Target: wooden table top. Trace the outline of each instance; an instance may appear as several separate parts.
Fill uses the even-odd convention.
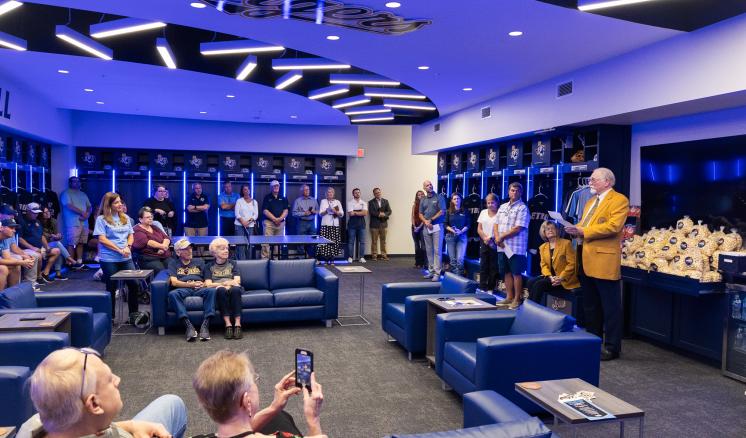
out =
[[[540,384],[542,388],[533,390],[524,388],[518,383],[514,384],[516,391],[545,409],[566,423],[574,424],[590,422],[586,417],[558,401],[559,395],[563,393],[571,394],[580,391],[593,391],[597,397],[590,400],[595,405],[613,415],[618,419],[639,417],[644,416],[644,411],[578,378],[530,382]]]
[[[70,312],[31,312],[27,313],[10,313],[0,316],[0,331],[13,331],[22,330],[41,329],[46,328],[52,330],[67,320],[70,316]]]

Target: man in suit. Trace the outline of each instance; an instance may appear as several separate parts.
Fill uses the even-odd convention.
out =
[[[592,174],[590,180],[591,193],[595,195],[586,202],[579,224],[565,228],[567,232],[579,239],[578,252],[578,268],[579,278],[583,291],[583,298],[587,331],[601,337],[606,334],[605,345],[602,349],[601,360],[612,360],[619,357],[621,350],[622,327],[623,321],[621,298],[621,236],[629,208],[629,201],[627,197],[613,190],[615,179],[613,172],[606,168],[598,168]]]
[[[371,249],[371,259],[388,260],[386,245],[387,222],[392,212],[388,200],[382,198],[382,193],[380,188],[374,188],[373,191],[374,198],[368,202],[368,210],[370,217]],[[380,256],[378,252],[378,246],[380,240]]]

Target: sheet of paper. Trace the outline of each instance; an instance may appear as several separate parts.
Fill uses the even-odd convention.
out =
[[[426,226],[425,229],[429,235],[430,234],[437,232],[441,229],[441,225],[439,224],[434,224],[432,227],[432,229],[428,229]]]
[[[505,253],[508,259],[510,259],[514,254],[514,253],[511,248],[507,245],[505,245],[504,250]]]
[[[549,211],[548,213],[551,218],[555,220],[562,225],[566,227],[569,226],[573,226],[575,225],[571,223],[566,220],[562,217],[562,214],[556,211]]]

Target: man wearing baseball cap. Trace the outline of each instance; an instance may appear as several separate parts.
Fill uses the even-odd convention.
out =
[[[185,304],[186,297],[199,296],[203,301],[203,320],[199,333],[200,341],[210,340],[209,325],[210,318],[215,315],[215,288],[205,287],[204,278],[205,265],[203,259],[194,259],[191,243],[184,237],[173,245],[178,258],[170,261],[168,269],[170,277],[170,284],[173,289],[169,292],[168,297],[169,302],[186,328],[186,338],[189,343],[197,340],[198,334],[189,317]]]
[[[265,196],[262,205],[262,209],[264,217],[263,223],[265,236],[279,236],[284,234],[285,230],[285,220],[288,215],[289,209],[289,203],[286,197],[280,194],[280,182],[273,179],[270,183],[271,192]],[[270,258],[269,245],[262,245],[262,258]]]
[[[42,261],[46,260],[46,264],[38,280],[42,283],[50,283],[54,281],[50,276],[50,272],[60,254],[59,248],[51,248],[43,234],[43,227],[38,219],[38,215],[43,211],[38,203],[28,203],[24,217],[20,222],[19,238],[18,241],[19,245],[27,254],[40,259],[39,268],[41,268]]]
[[[19,248],[15,241],[16,230],[19,226],[12,217],[3,216],[0,220],[0,264],[7,269],[6,278],[6,286],[12,286],[19,283],[23,272],[25,279],[31,281],[35,291],[39,290],[36,280],[37,267],[38,259],[26,254],[24,251]]]

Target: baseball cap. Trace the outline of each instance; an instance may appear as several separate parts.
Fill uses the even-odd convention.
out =
[[[4,204],[0,205],[0,214],[5,215],[10,215],[14,216],[18,214],[16,211],[11,205],[7,204]]]
[[[32,202],[27,205],[27,211],[31,211],[33,213],[37,213],[37,214],[42,212],[40,205],[38,203]]]
[[[3,227],[11,227],[16,228],[20,226],[14,219],[10,218],[6,219],[4,219],[0,222]]]
[[[187,248],[192,245],[191,244],[188,239],[184,238],[177,241],[174,245],[174,249],[177,250],[182,250]]]
[[[279,181],[275,180],[272,180],[270,183],[270,187],[278,186],[280,185]]]

